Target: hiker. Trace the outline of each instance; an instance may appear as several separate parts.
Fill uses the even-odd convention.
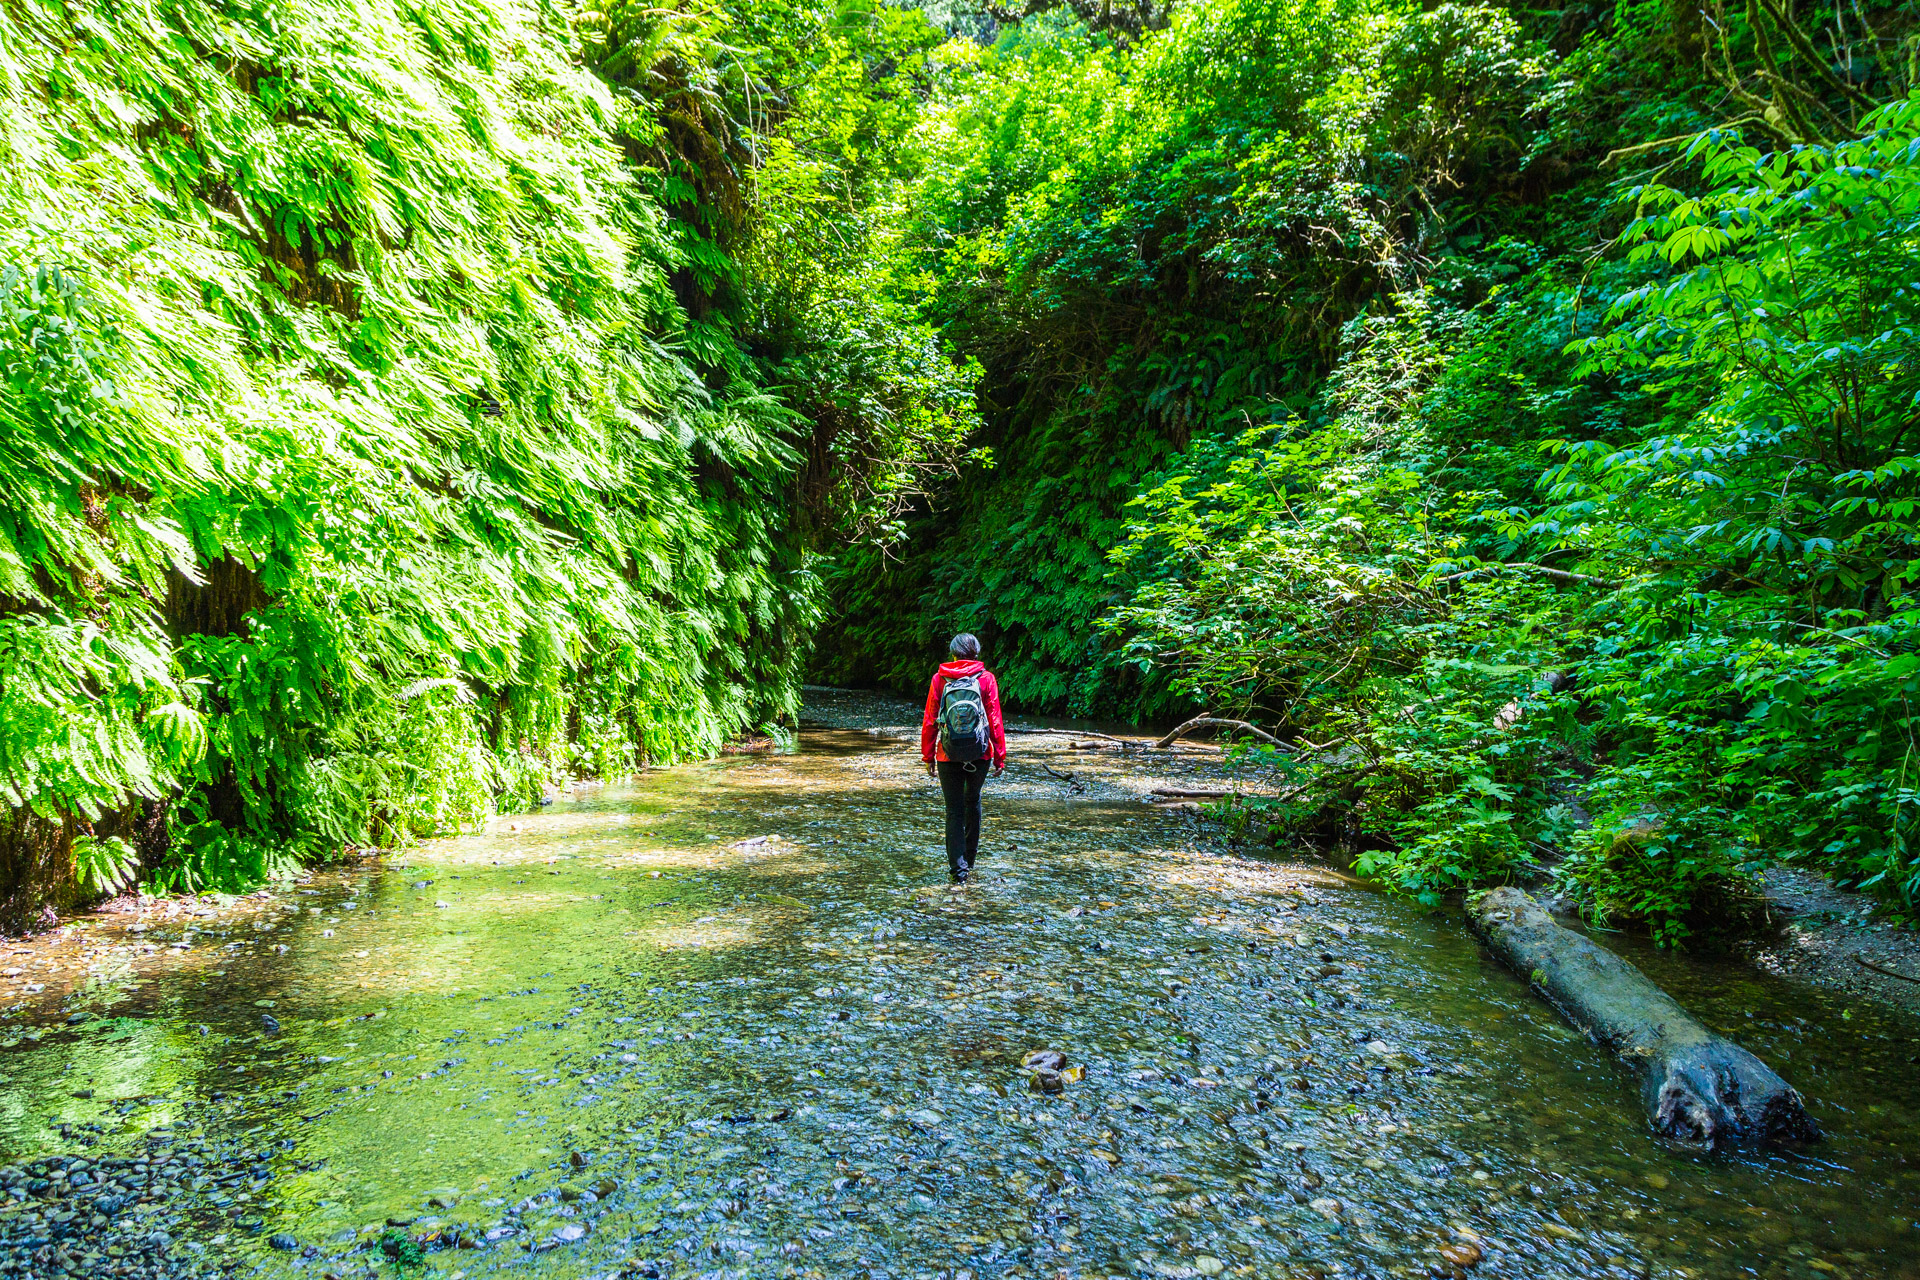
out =
[[[931,682],[923,719],[920,750],[929,776],[938,779],[945,799],[947,856],[952,884],[966,883],[975,861],[980,837],[982,788],[990,767],[996,778],[1004,770],[1006,758],[1005,735],[996,679],[978,659],[980,644],[975,636],[963,632],[950,641],[951,660],[940,665]]]

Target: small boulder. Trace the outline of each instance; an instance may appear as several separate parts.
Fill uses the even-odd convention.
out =
[[[1029,1089],[1034,1093],[1057,1094],[1063,1091],[1064,1083],[1060,1072],[1045,1070],[1033,1070],[1029,1078]]]

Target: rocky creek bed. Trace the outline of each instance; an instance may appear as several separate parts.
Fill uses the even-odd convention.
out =
[[[1371,892],[1326,869],[1228,856],[1179,815],[1146,807],[1148,789],[1218,780],[1214,757],[1077,752],[1066,738],[1018,738],[1008,777],[992,785],[978,883],[954,892],[944,885],[937,794],[916,768],[909,705],[815,690],[798,753],[746,755],[659,773],[379,865],[348,866],[260,899],[84,921],[56,943],[59,959],[0,998],[0,1274],[19,1276],[395,1275],[928,1277],[1909,1276],[1920,1250],[1920,1079],[1913,1018],[1735,965],[1634,955],[1702,1020],[1756,1052],[1805,1094],[1827,1141],[1804,1152],[1700,1153],[1649,1135],[1628,1074],[1564,1026],[1452,918]],[[1040,1084],[1021,1062],[1036,1048],[1065,1055]]]

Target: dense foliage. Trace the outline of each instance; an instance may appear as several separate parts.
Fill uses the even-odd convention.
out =
[[[245,0],[25,2],[1,10],[0,382],[0,900],[7,918],[129,886],[235,886],[348,847],[455,829],[561,782],[714,750],[730,733],[791,719],[800,671],[915,690],[948,633],[979,632],[1015,706],[1136,719],[1227,709],[1272,726],[1289,745],[1247,755],[1267,796],[1234,816],[1247,831],[1348,844],[1372,875],[1423,896],[1494,878],[1550,873],[1597,916],[1645,919],[1666,937],[1749,910],[1758,871],[1794,859],[1920,906],[1914,808],[1916,314],[1920,28],[1905,4],[1612,0],[1542,10],[1509,1],[1247,0],[680,4]]]
[[[422,7],[386,0],[38,4],[0,9],[0,159],[0,789],[0,922],[129,884],[234,887],[346,847],[456,828],[558,781],[711,750],[737,729],[787,719],[822,591],[810,561],[849,529],[884,524],[918,471],[948,456],[971,419],[966,377],[924,326],[859,283],[914,160],[905,140],[937,33],[917,13],[759,4],[741,18],[719,9],[474,0]]]
[[[1540,13],[1525,5],[1299,0],[1187,0],[1164,30],[1115,40],[1057,10],[1006,31],[953,79],[898,274],[929,320],[981,365],[988,465],[965,467],[909,520],[906,544],[840,558],[825,673],[912,687],[950,629],[979,631],[1011,697],[1034,709],[1151,718],[1204,707],[1253,715],[1292,744],[1248,759],[1274,783],[1250,821],[1281,836],[1348,842],[1370,873],[1418,894],[1548,869],[1598,916],[1645,919],[1668,939],[1747,910],[1760,868],[1795,859],[1920,906],[1913,749],[1915,462],[1914,187],[1920,168],[1920,105],[1908,96],[1920,37],[1904,5],[1699,7],[1688,0],[1633,0]]]

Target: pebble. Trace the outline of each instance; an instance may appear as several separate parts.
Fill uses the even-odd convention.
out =
[[[204,1234],[186,1223],[186,1217],[202,1218],[221,1201],[232,1203],[232,1197],[215,1191],[214,1177],[232,1179],[260,1169],[266,1156],[204,1139],[175,1140],[170,1132],[155,1130],[143,1147],[109,1153],[47,1154],[0,1168],[0,1275],[42,1278],[112,1276],[119,1280],[187,1280],[224,1274],[227,1266],[215,1253],[190,1252],[175,1245],[174,1232],[204,1239]],[[239,1218],[235,1226],[259,1228],[260,1218]]]

